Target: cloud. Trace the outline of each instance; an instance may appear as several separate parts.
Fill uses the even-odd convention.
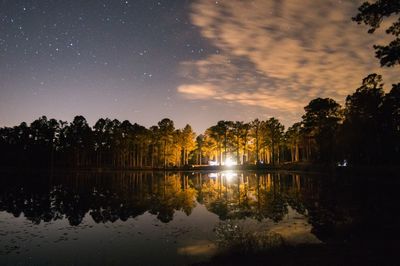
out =
[[[197,61],[183,62],[181,66],[184,83],[178,87],[178,92],[192,99],[206,99],[224,102],[233,102],[246,106],[258,106],[266,109],[272,116],[278,113],[286,113],[292,117],[296,113],[299,118],[303,112],[303,107],[312,99],[318,97],[330,97],[341,102],[360,85],[361,79],[371,72],[383,73],[386,80],[394,82],[396,75],[394,69],[384,70],[379,67],[379,62],[374,56],[372,45],[381,41],[387,36],[376,34],[368,35],[365,28],[351,21],[351,17],[356,14],[357,8],[362,1],[310,0],[299,1],[295,0],[267,0],[244,1],[237,0],[219,1],[198,0],[192,3],[191,22],[199,28],[202,35],[215,47],[217,52]]]
[[[210,97],[212,97],[216,95],[215,88],[211,85],[203,84],[205,85],[186,85],[186,84],[178,87],[178,92],[185,94],[190,98],[191,97],[195,99],[206,99]]]

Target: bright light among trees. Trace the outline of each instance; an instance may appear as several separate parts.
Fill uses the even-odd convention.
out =
[[[232,166],[237,165],[237,162],[231,159],[232,158],[227,158],[224,163],[224,165],[229,167]]]

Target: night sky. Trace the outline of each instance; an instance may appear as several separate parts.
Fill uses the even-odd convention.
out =
[[[382,69],[374,55],[372,44],[385,43],[386,36],[379,32],[369,36],[366,28],[351,21],[362,1],[304,0],[215,1],[85,0],[38,0],[34,1],[0,0],[0,126],[14,126],[23,121],[31,122],[42,115],[58,119],[71,121],[75,115],[84,115],[92,126],[99,117],[126,119],[148,127],[167,117],[173,119],[177,128],[190,123],[198,134],[219,120],[240,120],[249,121],[255,118],[265,119],[275,115],[287,126],[301,119],[303,108],[311,99],[318,97],[331,97],[343,104],[345,97],[359,86],[363,77],[372,72],[382,73],[388,90],[399,74],[396,68]]]

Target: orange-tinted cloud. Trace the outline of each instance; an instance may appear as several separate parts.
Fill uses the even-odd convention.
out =
[[[245,1],[233,0],[219,1],[199,0],[192,3],[191,22],[199,28],[201,33],[216,48],[217,52],[200,61],[182,62],[182,74],[185,78],[185,83],[178,87],[178,92],[192,99],[209,99],[224,102],[233,102],[246,106],[258,106],[266,109],[272,117],[278,111],[292,117],[300,117],[303,112],[303,107],[312,99],[318,97],[330,97],[340,102],[358,87],[363,77],[372,72],[382,73],[387,82],[396,82],[396,69],[380,69],[378,60],[374,56],[372,45],[388,37],[379,33],[372,35],[367,34],[365,28],[351,21],[351,17],[355,15],[358,7],[362,1],[310,0],[299,1],[295,0],[265,0]]]

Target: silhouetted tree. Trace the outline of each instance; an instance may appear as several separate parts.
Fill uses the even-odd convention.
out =
[[[300,161],[300,146],[302,142],[302,123],[298,122],[289,127],[285,134],[286,141],[286,145],[287,145],[290,151],[291,159],[292,162],[296,162]]]
[[[109,165],[110,159],[109,159],[112,143],[111,137],[112,133],[110,129],[111,120],[107,118],[106,119],[100,118],[93,127],[94,131],[93,133],[94,139],[94,148],[96,155],[96,166],[99,167],[106,165]]]
[[[261,130],[261,121],[260,123],[259,119],[256,119],[251,122],[251,133],[255,141],[255,148],[256,162],[257,164],[260,160],[259,159],[260,146]]]
[[[359,8],[359,13],[352,19],[359,24],[363,23],[370,27],[367,33],[374,33],[376,29],[380,27],[384,19],[392,15],[400,15],[400,1],[396,0],[379,0],[372,3],[364,2]],[[392,35],[396,38],[387,45],[374,45],[376,53],[376,57],[380,60],[381,66],[393,66],[396,64],[400,64],[400,18],[397,18],[390,26],[390,27],[386,29],[386,33]]]
[[[363,79],[362,85],[351,95],[347,96],[346,100],[345,117],[343,132],[345,135],[345,143],[342,144],[349,159],[355,163],[376,163],[382,155],[382,133],[380,109],[383,103],[384,94],[383,87],[382,76],[375,74],[371,74]]]
[[[159,130],[158,126],[152,126],[151,128],[150,126],[149,134],[151,149],[151,167],[153,168],[157,165],[158,167],[159,161],[159,155],[160,151],[159,140]]]
[[[83,116],[76,116],[70,124],[66,131],[66,144],[69,149],[71,149],[72,153],[74,166],[87,166],[89,163],[89,155],[93,147],[92,131],[88,124],[86,120]]]
[[[172,145],[173,139],[173,134],[175,129],[173,121],[167,118],[162,119],[158,124],[159,130],[159,136],[162,143],[163,151],[163,162],[164,169],[167,165],[168,159],[169,154],[168,154],[171,143]]]
[[[132,151],[134,154],[134,162],[132,166],[135,167],[143,167],[143,166],[148,164],[148,157],[150,145],[152,144],[151,136],[151,132],[143,126],[139,125],[136,123],[132,126],[132,130],[130,138],[132,139],[132,142],[134,150]]]
[[[393,83],[391,91],[384,96],[382,107],[382,124],[384,148],[384,156],[386,162],[396,163],[400,163],[400,83],[394,85]]]
[[[244,127],[244,122],[238,121],[237,121],[232,124],[232,131],[234,138],[234,145],[236,153],[236,161],[239,165],[240,163],[240,151],[242,144],[242,139]]]
[[[282,140],[284,131],[284,126],[280,123],[278,119],[274,118],[270,118],[270,119],[266,121],[265,125],[266,133],[265,139],[266,143],[266,145],[270,147],[271,153],[271,163],[274,165],[277,161],[279,164],[280,156],[280,145],[282,144]]]
[[[304,129],[307,135],[316,142],[315,153],[315,160],[323,162],[331,162],[333,159],[333,153],[336,133],[342,120],[342,111],[340,105],[330,98],[318,98],[313,100],[304,108],[306,112],[303,116],[303,121]]]

